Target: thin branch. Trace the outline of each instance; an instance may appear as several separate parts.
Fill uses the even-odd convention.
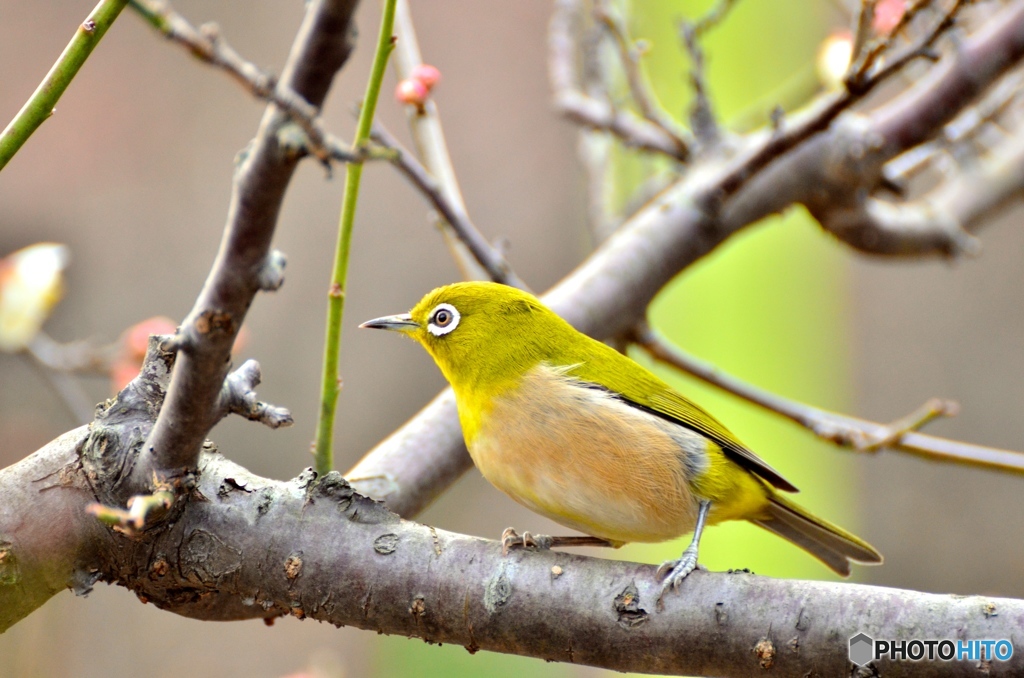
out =
[[[138,14],[170,40],[184,46],[196,58],[231,75],[239,84],[257,98],[276,105],[306,132],[306,149],[326,165],[332,156],[329,150],[329,136],[319,116],[319,110],[290,88],[278,86],[274,75],[245,60],[227,43],[216,24],[208,23],[196,28],[166,2],[158,0],[130,0],[130,5]],[[355,154],[349,153],[342,157],[335,153],[333,158],[348,162],[356,160]]]
[[[127,0],[101,0],[86,19],[80,24],[74,36],[35,91],[15,117],[0,134],[0,169],[1,171],[37,128],[55,112],[55,105],[98,43],[126,5]]]
[[[366,146],[355,149],[345,144],[325,129],[317,110],[296,93],[281,85],[276,85],[273,76],[243,59],[227,45],[214,26],[208,24],[198,30],[165,3],[154,0],[131,0],[132,7],[166,36],[186,48],[199,59],[230,74],[255,97],[278,105],[305,131],[302,150],[309,151],[322,161],[362,162],[368,159],[394,159],[394,155]],[[431,99],[411,115],[410,122],[417,142],[432,168],[430,173],[445,179],[435,183],[433,179],[418,180],[430,176],[422,171],[409,176],[437,207],[440,201],[430,192],[439,190],[448,209],[438,209],[446,219],[457,212],[465,216],[466,210],[451,164],[435,102]],[[395,61],[400,74],[406,74],[422,61],[419,52],[406,1],[399,0],[395,15],[396,51]],[[466,239],[451,231],[451,225],[442,224],[449,245],[466,278],[487,278],[487,272],[462,242]],[[501,275],[495,277],[493,268],[490,278],[505,282]],[[525,288],[519,281],[506,283]]]
[[[613,11],[607,0],[599,0],[595,3],[594,12],[596,17],[608,30],[618,51],[621,63],[632,97],[644,118],[658,127],[674,139],[680,148],[685,148],[689,145],[675,121],[671,119],[657,100],[650,82],[645,76],[641,63],[641,50],[629,34],[623,18]]]
[[[697,38],[721,24],[738,2],[738,0],[718,0],[706,13],[693,22],[693,26],[694,32]]]
[[[854,38],[851,51],[852,57],[851,62],[856,62],[870,39],[872,31],[872,25],[874,21],[876,5],[879,0],[860,0],[860,6],[853,34]]]
[[[843,113],[885,81],[912,59],[926,54],[936,39],[946,31],[962,5],[962,0],[958,0],[953,8],[944,15],[946,19],[938,23],[923,37],[905,51],[901,57],[872,72],[866,69],[860,74],[851,76],[847,87],[840,91],[824,95],[806,109],[803,115],[792,115],[785,126],[770,136],[768,142],[756,145],[749,156],[742,159],[730,177],[718,186],[713,198],[719,201],[737,190],[755,174],[781,155],[814,135],[823,131]],[[937,87],[933,90],[958,99],[960,107],[931,112],[932,117],[941,117],[944,123],[952,112],[958,109],[993,78],[982,78],[977,81],[959,83],[965,88],[959,92],[950,87]],[[976,35],[973,51],[997,66],[997,74],[1004,70],[1019,57],[1015,52],[1006,53],[1002,58],[987,52],[985,38]],[[910,148],[925,139],[901,139],[900,149]],[[1004,28],[1006,33],[1011,34],[1018,27],[1012,19]],[[917,126],[923,131],[931,132],[935,126],[930,122]],[[963,63],[966,55],[957,53],[951,61]],[[991,30],[995,25],[994,20],[984,24]],[[1013,39],[1004,34],[1001,44]],[[905,101],[911,98],[908,93],[898,99]],[[891,35],[896,35],[899,25]],[[955,94],[967,94],[959,98]]]
[[[948,124],[963,107],[973,103],[986,86],[1019,61],[1024,53],[1024,6],[1010,5],[994,16],[958,47],[953,57],[945,59],[913,88],[872,114],[868,127],[873,133],[863,138],[867,152],[861,159],[850,159],[849,169],[871,167],[871,173],[884,178],[877,162],[888,162],[890,148],[905,149],[932,138],[936,130]],[[837,190],[824,186],[805,203],[810,212],[829,230],[848,243],[864,251],[883,254],[934,252],[946,255],[974,254],[979,243],[965,231],[990,211],[987,207],[974,213],[975,201],[960,190],[937,189],[935,194],[915,203],[899,204],[852,194],[848,189]],[[997,177],[995,191],[983,190],[982,197],[1003,200],[1013,194],[1015,179],[1011,177]],[[958,197],[957,212],[949,213],[941,209],[954,195]],[[864,122],[851,118],[848,133]],[[827,195],[834,200],[828,207],[823,201]],[[1016,161],[1011,157],[1005,162],[1012,167]],[[974,178],[964,180],[974,184]]]
[[[438,108],[435,99],[431,96],[420,106],[407,106],[409,127],[418,153],[430,175],[436,179],[437,187],[448,205],[463,215],[469,214],[460,189],[448,149]],[[399,0],[396,9],[396,34],[398,38],[394,65],[400,79],[409,78],[414,68],[423,63],[408,1]],[[443,220],[450,218],[439,210],[443,218],[439,222],[441,233],[464,279],[486,279],[488,272],[477,261],[453,230],[459,227]]]
[[[869,46],[862,57],[851,66],[845,78],[846,88],[857,91],[872,81],[879,81],[900,70],[912,60],[923,57],[930,58],[934,56],[932,49],[935,41],[951,27],[960,12],[970,0],[955,0],[934,25],[925,32],[924,36],[916,40],[913,45],[904,49],[902,53],[895,57],[884,61],[882,66],[871,70],[878,62],[878,57],[890,48],[894,39],[924,7],[931,5],[930,0],[920,0],[915,4],[907,9],[891,32],[873,46]]]
[[[577,141],[577,155],[584,170],[587,196],[587,220],[595,244],[600,244],[612,233],[617,225],[610,206],[611,196],[610,167],[611,163],[612,141],[607,133],[585,129],[581,129]]]
[[[522,289],[529,289],[513,270],[499,250],[489,243],[470,220],[461,203],[451,201],[441,185],[416,158],[391,135],[382,124],[376,123],[371,135],[372,139],[386,149],[393,151],[389,159],[423,194],[441,215],[452,230],[452,235],[473,258],[475,265],[491,280]]]
[[[687,147],[660,127],[628,111],[615,110],[609,103],[597,100],[579,90],[579,79],[575,62],[577,52],[575,36],[582,9],[580,0],[557,0],[549,31],[549,76],[554,90],[555,106],[564,115],[578,124],[589,128],[607,131],[619,137],[627,146],[660,153],[683,162],[690,156]]]
[[[967,168],[957,172],[952,178],[942,182],[920,198],[907,201],[894,201],[871,196],[857,207],[845,211],[835,210],[823,216],[823,225],[839,237],[863,249],[871,248],[876,251],[920,248],[923,243],[934,242],[936,247],[947,247],[950,255],[977,255],[981,250],[981,241],[970,233],[1012,202],[1024,197],[1024,139],[1017,135],[1002,147],[996,148]]]
[[[281,258],[271,251],[270,245],[283,197],[299,158],[279,144],[277,133],[290,117],[273,103],[267,109],[257,135],[235,173],[231,206],[220,252],[192,311],[183,323],[175,342],[180,348],[167,397],[126,490],[133,494],[145,489],[154,470],[167,476],[195,466],[204,439],[219,417],[217,402],[227,374],[231,347],[255,293],[280,283]],[[299,94],[314,107],[322,104],[333,77],[351,52],[351,18],[356,5],[355,0],[311,0],[281,78],[282,86]]]
[[[294,422],[289,409],[258,401],[254,388],[261,382],[262,377],[259,363],[254,360],[248,360],[226,377],[220,398],[219,407],[223,417],[229,414],[236,414],[274,429],[291,426]]]
[[[346,179],[341,209],[339,229],[328,301],[320,403],[314,447],[315,465],[318,472],[324,474],[333,469],[333,441],[335,413],[341,382],[339,367],[341,344],[341,328],[346,301],[347,277],[351,247],[351,241],[363,167],[362,163],[351,163],[346,166]],[[369,140],[374,115],[388,59],[395,45],[393,31],[396,0],[384,0],[381,23],[372,66],[360,112],[352,148],[362,148]]]
[[[81,385],[72,374],[66,371],[53,368],[46,361],[47,356],[41,351],[40,332],[27,347],[27,353],[33,363],[46,380],[77,424],[85,424],[92,420],[94,413],[94,405]],[[55,344],[48,336],[45,339]]]
[[[873,452],[882,447],[912,454],[936,461],[960,463],[988,469],[1024,473],[1024,453],[993,448],[921,434],[915,430],[936,416],[948,416],[955,412],[955,407],[944,401],[929,401],[921,409],[894,423],[886,425],[824,410],[777,395],[724,373],[717,368],[688,354],[672,344],[643,323],[636,328],[634,336],[636,343],[655,359],[689,374],[799,424],[824,440],[860,451]]]
[[[118,351],[117,343],[98,345],[88,340],[84,340],[62,343],[56,341],[44,332],[40,331],[35,337],[29,347],[31,354],[40,364],[53,371],[97,375],[107,375]]]
[[[721,138],[721,132],[708,95],[707,86],[704,70],[704,55],[695,26],[684,21],[680,27],[682,40],[691,62],[690,75],[690,81],[694,96],[690,117],[692,127],[697,138],[701,143],[703,150],[715,145]]]
[[[612,154],[615,147],[615,137],[606,131],[584,128],[580,128],[577,134],[577,156],[584,173],[587,197],[587,209],[588,225],[595,245],[602,243],[622,220],[614,214],[613,201],[614,192],[612,182],[613,167]],[[586,32],[581,42],[583,67],[582,72],[582,87],[586,95],[596,100],[607,99],[609,87],[608,77],[615,59],[614,49],[604,37],[604,31],[596,25]]]
[[[133,495],[127,502],[127,510],[96,503],[88,504],[85,508],[85,512],[96,517],[100,522],[128,535],[136,535],[146,527],[147,521],[159,519],[173,504],[175,497],[175,492],[169,488],[146,495]]]

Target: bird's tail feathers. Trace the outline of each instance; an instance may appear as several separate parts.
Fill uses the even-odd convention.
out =
[[[812,514],[798,505],[772,491],[770,495],[765,517],[751,521],[798,546],[817,558],[838,574],[847,577],[850,573],[850,561],[868,564],[880,564],[883,559],[880,553],[863,540],[835,525]]]

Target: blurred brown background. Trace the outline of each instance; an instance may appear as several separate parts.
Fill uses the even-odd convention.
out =
[[[233,156],[250,140],[263,108],[222,74],[195,62],[126,10],[43,127],[0,175],[0,255],[39,240],[64,241],[74,251],[66,298],[46,328],[57,339],[113,340],[124,328],[152,315],[185,316],[206,275],[220,238],[229,196]],[[423,54],[445,77],[436,95],[470,213],[489,237],[508,236],[512,264],[535,289],[544,290],[570,270],[590,249],[573,128],[551,113],[546,68],[547,2],[413,2]],[[857,414],[883,421],[903,415],[932,395],[952,396],[963,404],[961,417],[931,427],[930,432],[1011,449],[1024,449],[1024,323],[1021,213],[1017,211],[983,231],[983,256],[957,264],[868,260],[852,254],[849,312]],[[283,618],[269,629],[259,622],[212,624],[182,619],[143,605],[123,589],[100,585],[86,600],[63,593],[0,638],[0,676],[112,676],[144,671],[148,675],[280,676],[316,665],[352,676],[381,672],[381,641],[393,649],[420,643]],[[407,309],[425,291],[458,276],[416,193],[387,165],[371,164],[365,174],[355,233],[342,363],[345,386],[339,406],[337,465],[343,469],[416,411],[444,385],[440,374],[413,343],[354,330],[360,320]],[[1024,525],[1023,479],[881,453],[855,460],[862,501],[860,531],[886,555],[886,566],[861,572],[864,581],[934,591],[1024,596],[1024,542],[1014,536]],[[241,358],[256,357],[264,369],[260,397],[292,408],[297,426],[277,432],[231,418],[213,433],[224,453],[258,473],[287,479],[312,462],[307,451],[313,435],[327,283],[341,194],[341,168],[330,181],[312,161],[301,165],[285,203],[275,245],[288,255],[287,284],[276,294],[260,295],[247,320],[251,338]],[[5,122],[18,110],[92,6],[92,0],[0,1],[0,118]],[[21,358],[0,354],[0,467],[9,465],[75,424],[33,368]],[[278,71],[302,16],[302,2],[192,2],[174,4],[195,23],[216,19],[232,46],[256,63]],[[446,529],[494,537],[508,524],[548,528],[471,473],[421,518]],[[360,11],[360,47],[334,87],[325,119],[343,139],[352,136],[351,103],[362,95],[380,7],[366,1]],[[529,660],[499,666],[456,648],[472,672],[495,674],[522,667],[556,676],[582,673]],[[388,76],[378,116],[404,137],[404,116],[390,96],[394,77]],[[95,400],[108,396],[104,381],[87,383]]]

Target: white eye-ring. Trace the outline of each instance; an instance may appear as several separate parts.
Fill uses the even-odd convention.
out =
[[[435,307],[430,315],[428,323],[428,331],[435,336],[440,336],[445,335],[453,331],[458,326],[460,319],[460,315],[457,309],[453,306],[446,303],[442,303]]]

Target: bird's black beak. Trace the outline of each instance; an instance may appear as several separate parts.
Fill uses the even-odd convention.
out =
[[[391,330],[407,332],[420,327],[411,317],[409,313],[381,317],[367,321],[359,325],[360,328],[367,328]]]

